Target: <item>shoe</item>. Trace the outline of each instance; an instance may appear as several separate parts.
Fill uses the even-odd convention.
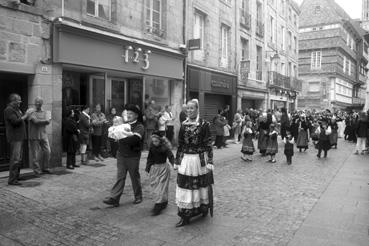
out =
[[[182,227],[189,224],[189,219],[187,219],[181,218],[180,221],[174,226],[178,228],[178,227]]]
[[[110,197],[105,199],[104,198],[103,203],[104,203],[108,205],[112,205],[114,207],[118,207],[119,205],[119,201],[113,198]]]
[[[364,155],[365,154],[363,150],[361,153],[361,155]]]
[[[75,168],[79,168],[80,166],[81,165],[74,164],[73,167]]]
[[[95,156],[94,159],[94,161],[99,162],[101,160],[99,158]]]
[[[359,152],[357,151],[353,154],[358,155],[359,155]]]
[[[134,204],[140,204],[142,202],[142,198],[136,198],[133,203]]]
[[[276,160],[274,159],[270,162],[272,163],[276,163]]]
[[[161,204],[155,204],[153,209],[152,210],[152,216],[156,216],[160,214],[162,209],[161,208]]]
[[[51,174],[53,173],[49,170],[45,169],[41,171],[43,172],[41,173],[46,174]]]
[[[74,166],[68,166],[65,168],[70,169],[74,169]]]
[[[317,158],[321,158],[321,156],[319,155],[317,155]]]
[[[240,158],[244,161],[247,161],[247,159],[243,157]]]
[[[19,182],[17,181],[15,181],[11,183],[8,183],[8,185],[19,186],[23,185]]]
[[[100,155],[99,154],[98,158],[100,161],[104,161],[104,158]]]

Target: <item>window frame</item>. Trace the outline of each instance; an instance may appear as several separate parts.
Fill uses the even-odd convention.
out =
[[[311,53],[311,70],[317,70],[321,69],[322,57],[322,51],[314,51],[312,52]],[[318,63],[319,61],[319,65]]]
[[[229,60],[229,45],[230,29],[227,25],[223,24],[221,24],[221,43],[220,41],[221,47],[221,54],[220,63],[221,67],[228,67],[229,63],[228,58]]]
[[[200,49],[194,51],[193,56],[195,60],[203,60],[205,55],[204,48],[205,30],[205,21],[206,15],[202,13],[199,11],[195,10],[194,14],[193,37],[195,39],[199,38],[200,40]],[[200,24],[199,36],[201,37],[194,37],[198,35],[195,34],[196,23],[196,19],[201,20],[199,26]],[[198,17],[198,18],[195,17],[199,16]]]
[[[163,0],[145,0],[145,6],[144,4],[145,14],[145,22],[146,28],[150,28],[151,31],[149,32],[154,33],[154,12],[158,12],[154,10],[154,1],[156,1],[160,2],[159,7],[160,8],[158,13],[159,13],[159,31],[163,30],[163,24],[162,20],[163,16]],[[148,1],[149,1],[150,5],[148,9],[147,2]],[[149,17],[147,13],[147,11],[149,10]],[[149,19],[149,23],[148,25],[148,21]]]
[[[86,3],[86,14],[89,16],[97,18],[108,21],[111,21],[112,19],[112,0],[107,0],[109,4],[109,9],[108,14],[109,12],[109,18],[107,19],[104,18],[99,15],[99,2],[102,0],[87,0]],[[88,10],[87,6],[89,1],[94,2],[94,14],[88,12]]]

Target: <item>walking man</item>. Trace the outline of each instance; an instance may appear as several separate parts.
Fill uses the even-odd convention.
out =
[[[50,155],[51,151],[46,130],[46,126],[50,124],[50,119],[51,121],[50,115],[46,115],[46,111],[42,110],[43,100],[40,96],[35,99],[35,108],[34,112],[30,114],[29,121],[29,135],[30,145],[32,156],[32,167],[35,175],[40,175],[41,173],[45,173],[50,174],[49,165]]]
[[[25,122],[31,113],[32,109],[27,110],[27,112],[23,115],[20,109],[21,102],[21,97],[17,94],[11,94],[9,97],[9,103],[4,112],[4,118],[6,130],[6,134],[7,140],[10,145],[10,161],[9,174],[8,185],[22,185],[18,181],[19,177],[22,158],[23,148],[23,142],[26,135]]]
[[[133,135],[119,140],[119,147],[117,155],[117,179],[111,191],[110,197],[106,198],[103,202],[106,204],[111,205],[115,207],[119,207],[119,201],[124,189],[126,177],[128,172],[131,180],[135,198],[133,203],[138,204],[142,202],[142,192],[139,169],[139,166],[142,148],[142,143],[144,135],[144,127],[142,123],[142,117],[140,109],[136,106],[131,104],[126,106],[128,123],[131,125],[131,130],[133,133]]]
[[[174,135],[174,120],[173,115],[171,111],[171,106],[167,105],[166,104],[165,109],[164,116],[166,120],[166,134],[165,134],[167,139],[172,143]]]

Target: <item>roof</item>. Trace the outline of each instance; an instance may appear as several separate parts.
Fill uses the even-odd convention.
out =
[[[333,0],[304,0],[300,7],[301,12],[300,17],[300,26],[313,26],[325,24],[330,24],[342,22],[344,20],[351,20],[351,18],[340,5]],[[315,8],[319,5],[321,10],[319,14],[314,14]]]

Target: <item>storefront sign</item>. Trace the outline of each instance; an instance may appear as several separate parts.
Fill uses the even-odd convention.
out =
[[[230,87],[229,83],[225,81],[212,80],[211,82],[211,86],[213,87],[222,88],[229,89]]]
[[[125,63],[127,63],[131,62],[137,64],[141,62],[143,63],[141,69],[145,70],[149,69],[150,65],[149,58],[149,54],[151,54],[151,50],[146,50],[144,51],[140,48],[138,48],[130,46],[124,46],[123,50],[124,50],[122,57],[124,58]]]
[[[184,56],[177,51],[166,48],[161,49],[158,45],[145,44],[144,41],[136,40],[144,44],[122,39],[118,35],[112,36],[101,33],[93,28],[84,27],[83,31],[72,23],[67,22],[54,25],[53,40],[53,62],[68,64],[74,66],[82,66],[85,68],[111,70],[160,77],[183,80],[183,62]]]

